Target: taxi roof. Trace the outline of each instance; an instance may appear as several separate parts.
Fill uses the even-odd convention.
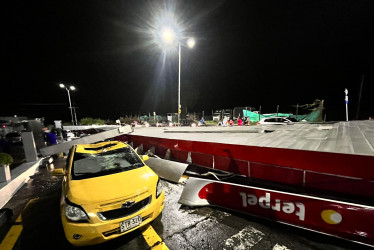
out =
[[[76,151],[77,153],[96,154],[100,153],[104,151],[109,151],[116,150],[116,149],[128,147],[129,146],[125,143],[120,141],[105,141],[107,142],[102,142],[90,144],[80,144],[76,145]]]

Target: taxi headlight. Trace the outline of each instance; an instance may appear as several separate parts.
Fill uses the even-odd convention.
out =
[[[156,194],[156,198],[157,198],[161,195],[162,191],[163,190],[162,185],[159,179],[157,183]]]
[[[88,222],[88,217],[83,208],[71,202],[66,199],[65,210],[65,214],[68,220],[75,222]]]

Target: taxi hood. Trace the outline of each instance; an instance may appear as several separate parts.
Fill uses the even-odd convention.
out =
[[[138,193],[148,192],[156,189],[158,177],[147,165],[143,167],[118,173],[86,179],[76,180],[70,180],[67,189],[68,191],[67,196],[70,201],[76,204],[81,205],[89,204],[107,201],[120,198],[125,198]]]

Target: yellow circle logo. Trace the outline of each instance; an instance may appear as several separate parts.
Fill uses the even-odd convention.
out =
[[[321,216],[324,221],[329,224],[339,224],[342,220],[342,215],[336,211],[332,210],[324,210],[321,212]]]

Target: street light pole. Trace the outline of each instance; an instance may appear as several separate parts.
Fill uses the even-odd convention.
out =
[[[181,74],[181,49],[180,42],[178,42],[179,57],[179,61],[178,76],[178,111],[177,109],[178,113],[178,124],[180,127],[180,115],[181,111],[180,96],[180,82],[181,76],[180,78]]]
[[[71,100],[70,93],[69,89],[65,87],[66,91],[67,90],[69,101],[69,107],[71,114],[72,121],[72,125],[76,125],[74,123],[73,110],[72,112]]]
[[[157,40],[161,41],[162,43],[161,48],[162,47],[166,50],[172,48],[174,49],[177,41],[178,47],[178,98],[177,115],[177,119],[178,125],[180,125],[181,103],[181,99],[180,95],[181,89],[181,53],[182,41],[180,36],[176,30],[170,27],[166,26],[161,29],[161,34],[160,32],[157,36]],[[193,48],[195,44],[195,40],[193,38],[189,38],[187,41],[187,45],[189,48]]]
[[[65,84],[60,83],[59,85],[61,88],[65,88],[68,94],[69,104],[70,114],[71,112],[72,125],[77,125],[75,124],[74,123],[73,109],[71,103],[70,90],[75,90],[75,87],[73,86],[69,86],[69,88],[64,85]],[[75,114],[75,111],[74,112]]]
[[[346,120],[348,123],[348,91],[346,88],[344,92],[345,93],[345,97],[346,111]]]

